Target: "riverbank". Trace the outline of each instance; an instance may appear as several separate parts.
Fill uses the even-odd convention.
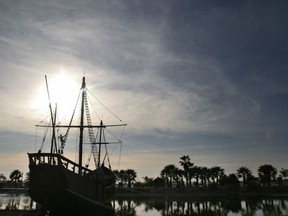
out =
[[[137,188],[117,187],[115,189],[115,198],[128,197],[192,197],[213,197],[236,196],[280,196],[288,196],[288,186],[272,186],[268,187],[260,187],[252,189],[240,187],[238,191],[230,191],[225,187],[210,188],[204,187],[177,188],[159,187],[141,187]],[[0,194],[11,194],[15,193],[22,194],[28,194],[28,188],[0,188]]]
[[[136,197],[183,197],[187,196],[192,197],[190,196],[199,197],[212,197],[235,196],[261,196],[265,195],[278,196],[288,196],[288,186],[271,186],[269,187],[245,188],[239,188],[239,190],[232,191],[227,189],[227,187],[223,187],[211,188],[204,187],[178,188],[156,187],[138,188],[115,188],[115,197],[123,197],[127,196]]]
[[[0,190],[0,194],[6,194],[21,193],[19,194],[23,193],[27,193],[28,195],[28,189],[26,188],[1,188]]]

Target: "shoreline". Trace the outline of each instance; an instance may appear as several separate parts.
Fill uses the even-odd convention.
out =
[[[179,188],[152,188],[154,187],[148,188],[119,188],[115,188],[115,193],[114,198],[137,197],[141,198],[150,197],[157,198],[157,197],[161,198],[165,197],[166,198],[200,198],[235,197],[251,197],[255,196],[284,197],[288,197],[288,191],[286,190],[279,191],[279,187],[277,190],[272,190],[277,188],[276,187],[272,188],[267,188],[263,187],[260,191],[246,191],[242,189],[236,192],[229,192],[223,188],[219,189],[209,190],[206,188],[181,188],[179,191]],[[28,188],[0,188],[0,194],[10,194],[15,193],[24,194],[28,194]]]
[[[205,188],[193,188],[195,187],[187,188],[152,188],[154,187],[148,188],[115,188],[115,197],[137,197],[180,197],[178,198],[185,197],[204,197],[202,198],[208,197],[212,198],[213,197],[232,197],[265,196],[278,196],[288,197],[288,187],[276,187],[262,187],[255,190],[247,190],[247,188],[241,188],[236,191],[228,191],[226,187],[221,187],[213,189]]]

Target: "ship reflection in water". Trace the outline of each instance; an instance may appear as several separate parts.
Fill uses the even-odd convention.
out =
[[[26,192],[21,191],[19,192],[0,193],[0,216],[6,215],[9,216],[62,216],[66,215],[73,216],[78,216],[82,215],[89,216],[115,216],[115,212],[113,207],[111,203],[106,203],[104,207],[97,206],[97,207],[93,206],[93,208],[89,208],[86,210],[81,212],[76,210],[71,205],[71,210],[65,210],[65,212],[53,212],[42,209],[41,206],[34,202]]]
[[[243,198],[229,197],[214,197],[206,198],[202,197],[198,198],[186,198],[174,200],[174,199],[165,197],[149,198],[123,198],[112,201],[109,205],[113,210],[107,207],[93,208],[83,212],[69,211],[59,213],[44,211],[25,193],[2,193],[0,196],[0,216],[6,215],[13,216],[65,216],[63,215],[76,216],[129,216],[149,216],[147,215],[159,216],[182,215],[180,216],[197,215],[225,215],[229,216],[250,215],[256,215],[260,216],[269,215],[288,215],[288,197],[259,197],[251,196]]]

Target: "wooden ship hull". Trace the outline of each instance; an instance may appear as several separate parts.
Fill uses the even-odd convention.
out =
[[[99,167],[93,171],[83,167],[80,167],[75,163],[64,157],[59,154],[43,153],[35,153],[33,154],[28,154],[29,158],[30,179],[29,184],[29,194],[33,200],[42,205],[44,209],[60,210],[85,209],[88,207],[101,207],[109,209],[110,207],[107,203],[113,198],[114,190],[115,176],[111,170],[104,166]]]

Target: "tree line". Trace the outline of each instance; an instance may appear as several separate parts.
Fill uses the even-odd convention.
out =
[[[27,186],[29,181],[29,172],[25,174],[27,175],[24,177],[22,172],[21,171],[17,169],[18,170],[13,170],[9,176],[9,180],[4,174],[0,174],[0,188],[2,188],[4,186],[14,187],[16,188],[20,186],[21,187]]]
[[[114,172],[118,178],[117,177],[118,185],[121,187],[125,186],[129,187],[134,186],[153,186],[156,179],[163,181],[163,186],[170,187],[205,187],[219,185],[223,185],[233,183],[239,183],[241,180],[244,187],[250,184],[258,184],[264,186],[271,186],[273,182],[273,184],[278,185],[282,185],[287,184],[288,174],[288,169],[282,168],[279,172],[273,165],[267,164],[261,165],[257,170],[258,176],[254,176],[251,171],[248,167],[242,166],[237,169],[236,173],[226,174],[224,169],[219,166],[214,166],[210,168],[202,166],[198,166],[194,164],[191,160],[189,155],[183,155],[180,159],[179,164],[180,168],[174,164],[168,164],[161,170],[158,178],[154,179],[147,176],[143,177],[143,182],[136,181],[137,174],[135,170],[130,169],[126,170],[115,170]]]
[[[192,162],[189,155],[182,155],[179,162],[180,168],[174,164],[167,164],[160,172],[159,177],[154,179],[147,176],[143,177],[143,181],[136,181],[137,173],[135,170],[131,169],[113,170],[117,178],[117,184],[119,187],[156,186],[155,182],[162,183],[161,186],[170,187],[204,187],[228,184],[231,183],[236,183],[242,181],[244,187],[253,184],[257,183],[264,186],[271,186],[272,184],[282,185],[287,184],[288,178],[288,169],[283,168],[279,171],[273,166],[269,164],[260,165],[257,171],[258,176],[254,176],[249,168],[243,166],[238,168],[236,173],[228,174],[230,175],[225,174],[224,169],[219,166],[214,166],[210,168],[196,165]],[[14,185],[14,187],[20,186],[27,186],[29,179],[29,171],[24,179],[23,173],[18,170],[15,170],[10,173],[9,180],[2,174],[0,174],[0,188],[7,183]]]
[[[173,164],[166,165],[162,171],[160,172],[160,176],[164,179],[167,186],[174,186],[193,187],[191,186],[200,187],[198,186],[205,187],[212,184],[223,184],[232,181],[238,181],[242,180],[243,186],[247,186],[248,184],[257,182],[264,186],[270,186],[272,182],[279,185],[284,184],[288,177],[288,169],[283,168],[278,172],[276,168],[269,164],[261,165],[257,170],[258,176],[254,176],[249,168],[244,166],[238,168],[236,173],[234,173],[227,175],[225,174],[224,169],[219,166],[214,166],[210,168],[201,166],[197,166],[191,162],[189,155],[185,155],[180,158],[179,165],[180,163],[181,168],[179,168]]]

